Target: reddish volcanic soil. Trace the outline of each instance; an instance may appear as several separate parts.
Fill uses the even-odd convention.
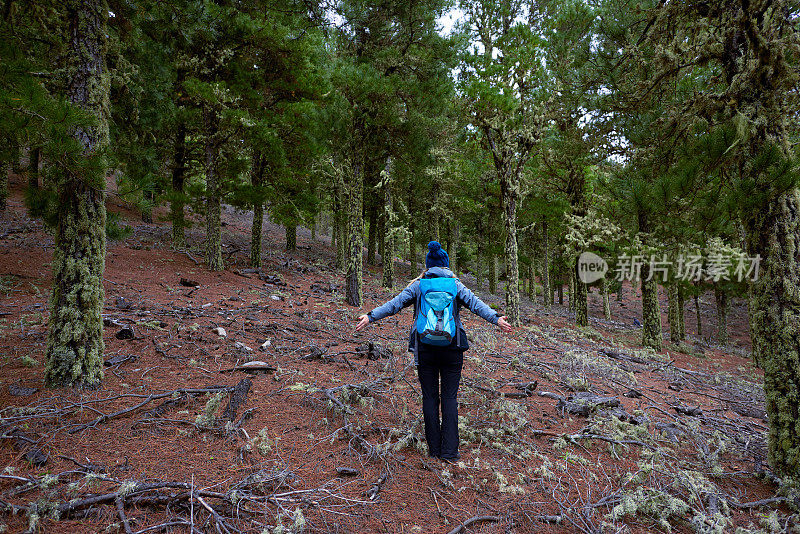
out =
[[[463,309],[464,324],[471,337],[460,390],[462,464],[448,465],[425,456],[419,389],[411,356],[406,351],[410,310],[354,333],[355,318],[394,294],[380,286],[380,265],[365,269],[364,307],[357,309],[344,304],[343,274],[335,269],[330,239],[300,230],[297,252],[284,252],[281,227],[265,225],[262,275],[248,269],[249,218],[228,208],[224,215],[225,272],[213,273],[204,268],[202,224],[188,231],[190,250],[171,251],[169,223],[144,224],[113,195],[108,204],[133,231],[129,238],[109,243],[104,281],[106,366],[101,387],[91,391],[49,390],[43,384],[53,241],[40,222],[27,217],[21,201],[21,179],[12,177],[12,197],[0,220],[0,404],[1,442],[0,508],[16,504],[27,508],[0,515],[9,532],[23,532],[38,513],[42,532],[124,532],[123,516],[133,532],[210,532],[260,532],[303,515],[303,532],[370,533],[446,533],[479,515],[463,532],[597,532],[604,520],[638,533],[658,529],[658,519],[645,513],[610,519],[611,509],[639,487],[682,498],[692,509],[668,519],[675,531],[688,532],[698,509],[711,517],[720,500],[750,503],[776,494],[766,467],[761,375],[750,360],[745,305],[734,300],[728,321],[733,344],[719,348],[696,336],[694,303],[687,301],[688,355],[666,341],[664,353],[653,355],[639,350],[639,292],[626,285],[621,302],[611,295],[612,321],[603,321],[600,295],[590,292],[591,329],[575,329],[566,307],[523,302],[524,325],[507,336]],[[756,523],[771,507],[732,507],[725,531]],[[592,407],[588,416],[566,398],[586,391],[620,401],[618,408]],[[214,387],[244,386],[250,380],[248,395],[231,418],[223,412],[232,396],[226,388],[214,404]],[[716,332],[713,297],[700,300],[704,335]],[[693,473],[714,487],[698,494],[681,473]],[[252,374],[233,368],[252,360],[264,361],[270,370]],[[416,275],[408,264],[397,261],[398,286]],[[67,504],[106,494],[113,496],[69,510]],[[502,297],[476,290],[483,300],[502,308]],[[117,339],[124,327],[133,329],[133,339]],[[662,293],[663,322],[667,341],[666,298]],[[181,286],[182,278],[198,283],[196,287]],[[37,466],[36,451],[48,459]],[[51,509],[62,506],[58,521]],[[473,276],[462,277],[474,289]]]

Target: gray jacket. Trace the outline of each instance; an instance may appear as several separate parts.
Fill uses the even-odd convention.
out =
[[[414,353],[416,364],[417,360],[418,339],[416,333],[416,317],[419,306],[420,290],[419,280],[415,280],[392,299],[370,311],[367,315],[371,323],[395,314],[410,305],[414,306],[414,320],[412,324],[409,340],[409,351]],[[499,317],[498,313],[481,300],[456,278],[457,297],[454,309],[454,318],[456,329],[456,335],[453,348],[460,350],[465,350],[469,348],[467,337],[460,320],[459,311],[462,306],[466,307],[473,313],[493,324],[497,324]],[[426,271],[423,277],[427,278],[438,277],[455,277],[454,273],[447,268],[439,267],[432,267]]]

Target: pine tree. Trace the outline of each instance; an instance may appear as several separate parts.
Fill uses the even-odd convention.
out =
[[[108,143],[108,74],[105,67],[105,61],[108,8],[104,0],[71,0],[66,7],[68,26],[68,81],[66,95],[70,103],[86,111],[93,120],[74,131],[75,140],[82,148],[82,155],[60,176],[57,184],[58,200],[58,221],[55,231],[55,250],[53,262],[54,281],[46,358],[45,382],[50,386],[96,386],[102,378],[104,344],[103,339],[102,308],[104,299],[103,280],[106,247],[105,232],[105,196],[103,191],[105,172],[104,146]]]

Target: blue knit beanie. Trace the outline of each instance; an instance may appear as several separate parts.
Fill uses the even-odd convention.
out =
[[[431,241],[428,245],[429,250],[426,256],[426,268],[436,267],[434,266],[443,267],[449,267],[449,257],[446,251],[442,249],[440,243],[436,241]]]

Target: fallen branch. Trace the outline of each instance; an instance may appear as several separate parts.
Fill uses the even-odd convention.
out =
[[[83,424],[70,430],[69,433],[73,434],[111,419],[134,411],[148,404],[154,400],[170,397],[174,395],[185,394],[183,395],[192,394],[215,393],[222,391],[229,391],[233,389],[233,386],[223,386],[219,387],[212,387],[201,389],[180,389],[161,394],[152,394],[147,396],[145,400],[136,405],[127,408],[111,414],[104,414],[100,416],[88,423]]]
[[[497,516],[475,516],[465,521],[460,525],[448,532],[447,534],[457,534],[461,532],[470,526],[476,523],[481,522],[499,522],[501,518]]]

